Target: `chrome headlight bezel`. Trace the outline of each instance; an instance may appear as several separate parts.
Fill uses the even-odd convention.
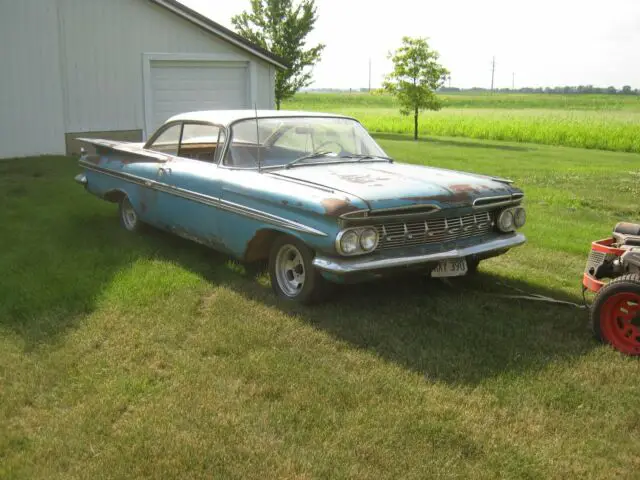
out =
[[[335,242],[335,248],[340,255],[347,256],[352,256],[365,254],[373,252],[377,248],[379,241],[379,234],[376,228],[371,226],[365,226],[361,227],[353,227],[342,230],[337,234]],[[343,248],[343,241],[346,235],[350,236],[355,233],[357,240],[356,239],[357,247],[354,251],[348,252]],[[371,247],[367,249],[363,246],[362,235],[365,232],[369,234],[373,233],[375,236],[375,241]]]
[[[359,244],[360,237],[354,230],[350,230],[343,233],[340,238],[339,245],[341,252],[346,255],[352,255],[356,253],[360,247]],[[349,244],[349,248],[345,247]]]
[[[526,223],[526,217],[527,219],[526,210],[522,207],[517,207],[513,209],[514,211],[513,218],[514,216],[514,224],[516,228],[517,229],[522,228]]]
[[[496,219],[496,226],[498,230],[504,233],[510,233],[515,231],[518,229],[523,227],[526,222],[526,210],[522,207],[514,207],[506,208],[500,211]]]

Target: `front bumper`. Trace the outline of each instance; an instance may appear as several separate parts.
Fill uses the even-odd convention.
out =
[[[501,237],[479,244],[441,252],[417,255],[403,255],[399,251],[397,256],[378,258],[365,257],[349,258],[337,258],[316,256],[313,261],[313,265],[320,270],[338,275],[345,275],[355,273],[382,271],[389,269],[434,264],[443,260],[462,258],[473,256],[482,257],[489,257],[525,243],[526,239],[522,233],[515,233],[510,235]]]

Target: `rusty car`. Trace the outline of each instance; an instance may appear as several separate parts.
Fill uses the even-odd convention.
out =
[[[93,146],[94,151],[82,154],[78,162],[83,171],[75,178],[89,193],[118,204],[121,226],[133,232],[148,224],[224,252],[246,263],[261,262],[267,266],[273,290],[279,297],[292,302],[309,303],[322,297],[326,285],[362,281],[413,271],[434,277],[460,276],[474,272],[481,260],[502,254],[526,241],[520,230],[526,220],[522,191],[508,179],[406,163],[390,158],[356,118],[337,114],[270,110],[216,110],[181,113],[166,120],[145,142],[124,142],[87,138],[78,139]]]

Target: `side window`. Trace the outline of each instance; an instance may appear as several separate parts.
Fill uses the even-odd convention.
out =
[[[177,155],[179,145],[182,126],[181,124],[176,124],[163,131],[154,141],[149,147],[148,149],[172,155]]]
[[[214,162],[216,158],[216,152],[219,144],[220,128],[216,126],[203,124],[193,124],[185,123],[182,135],[179,152],[178,156],[192,159],[210,162]]]

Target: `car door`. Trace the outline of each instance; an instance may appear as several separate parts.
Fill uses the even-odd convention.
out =
[[[157,217],[161,227],[189,239],[217,248],[223,248],[219,238],[219,202],[221,195],[221,181],[217,163],[219,148],[224,142],[224,130],[218,126],[206,123],[182,122],[180,138],[176,151],[164,151],[172,158],[165,163],[158,166],[156,179],[159,191],[157,202]],[[149,147],[154,150],[155,143]]]

